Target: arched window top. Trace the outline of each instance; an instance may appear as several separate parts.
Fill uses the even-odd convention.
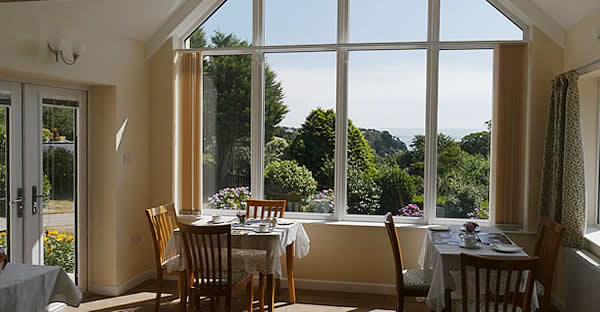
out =
[[[524,39],[524,30],[490,1],[482,0],[439,0],[439,10],[428,9],[428,1],[420,0],[345,0],[343,8],[338,8],[338,0],[254,0],[261,2],[264,9],[262,19],[253,15],[253,0],[230,0],[226,0],[186,39],[186,47],[193,48],[212,47],[216,48],[249,45],[253,42],[253,23],[264,23],[263,27],[254,27],[259,30],[264,29],[259,37],[264,38],[264,42],[255,42],[256,45],[274,46],[285,45],[309,45],[347,43],[381,43],[430,42],[437,38],[441,41],[519,41]],[[439,29],[431,28],[428,17],[439,18]]]

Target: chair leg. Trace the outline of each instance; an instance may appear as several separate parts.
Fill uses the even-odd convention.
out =
[[[445,307],[444,311],[447,312],[451,312],[452,308],[452,302],[451,289],[446,289],[445,292]]]
[[[404,296],[398,296],[397,299],[397,303],[396,312],[403,312],[404,310]]]
[[[248,312],[252,312],[253,310],[254,291],[253,284],[253,279],[251,278],[248,283],[247,286],[248,303],[248,307],[247,308]]]
[[[216,312],[216,299],[215,297],[211,297],[210,300],[210,311],[212,312]]]
[[[231,312],[232,306],[232,296],[231,292],[227,295],[225,303],[225,311],[227,312]]]
[[[265,293],[266,275],[263,273],[259,273],[259,310],[260,312],[264,312],[264,308],[265,300],[264,302],[265,297]]]
[[[159,312],[160,308],[160,304],[162,289],[162,270],[158,270],[157,275],[157,287],[156,294],[155,311],[158,312]]]
[[[277,278],[275,282],[276,286],[275,284],[275,291],[277,296],[280,296],[281,280],[280,278]]]

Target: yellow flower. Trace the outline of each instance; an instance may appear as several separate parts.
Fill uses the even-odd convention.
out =
[[[50,235],[56,235],[59,233],[56,231],[51,231],[47,234]]]
[[[48,238],[46,237],[44,237],[44,242],[47,242],[48,240]]]
[[[0,236],[5,236],[6,234],[6,232],[0,232]]]

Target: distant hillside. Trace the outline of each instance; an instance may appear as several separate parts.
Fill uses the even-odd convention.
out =
[[[360,129],[366,139],[370,145],[375,151],[377,155],[383,157],[395,154],[399,152],[407,150],[407,145],[397,137],[392,135],[391,133],[386,130],[381,131],[376,129]]]
[[[409,148],[411,142],[415,135],[424,135],[425,132],[423,128],[390,128],[385,130],[389,131],[392,135],[396,137],[401,141],[405,143]],[[439,129],[439,132],[447,135],[451,137],[457,141],[459,141],[466,135],[475,132],[484,131],[487,129],[472,129],[450,128],[445,128],[443,129]]]

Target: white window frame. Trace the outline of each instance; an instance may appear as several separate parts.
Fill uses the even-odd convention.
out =
[[[356,221],[381,222],[382,215],[351,215],[338,207],[346,207],[347,169],[348,69],[347,59],[350,51],[399,50],[427,50],[425,152],[424,193],[424,216],[420,218],[394,217],[395,221],[401,223],[432,224],[455,224],[464,222],[468,219],[446,218],[436,218],[437,143],[439,50],[450,50],[496,49],[499,44],[520,44],[528,42],[528,25],[511,13],[497,0],[486,0],[523,31],[523,39],[508,41],[440,41],[440,2],[449,0],[428,0],[428,18],[427,41],[417,42],[349,43],[349,0],[337,0],[337,42],[333,44],[282,45],[264,46],[265,25],[264,16],[265,0],[253,0],[252,31],[252,46],[237,48],[214,48],[190,49],[189,40],[182,40],[178,52],[199,51],[204,56],[235,55],[252,55],[251,110],[251,197],[262,199],[264,191],[264,65],[265,53],[280,52],[336,52],[336,128],[334,188],[335,192],[335,210],[333,214],[290,212],[286,211],[285,216],[291,218],[327,220],[334,221]],[[226,0],[220,0],[215,3],[211,12],[207,12],[202,19],[184,34],[183,38],[187,38],[211,16]],[[236,210],[203,209],[204,214],[236,215]],[[489,214],[492,219],[494,208],[493,197],[491,195]],[[494,220],[477,220],[484,226]],[[490,181],[490,195],[494,183]]]

